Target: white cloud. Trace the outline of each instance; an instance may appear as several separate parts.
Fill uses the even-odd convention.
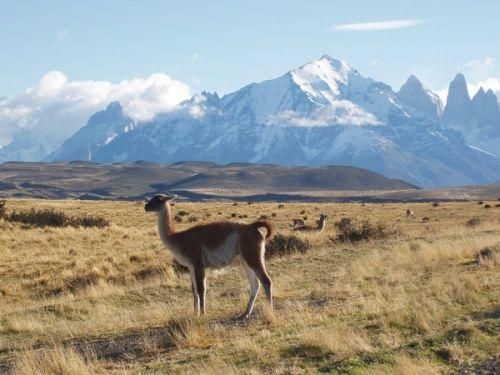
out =
[[[481,59],[472,60],[463,65],[464,70],[467,76],[474,80],[483,80],[488,78],[492,76],[495,72],[495,68],[496,62],[495,58],[487,56]]]
[[[488,57],[486,57],[482,59],[478,59],[472,60],[468,62],[464,65],[466,68],[487,68],[492,67],[495,63],[495,58],[487,56]]]
[[[448,88],[444,88],[446,89],[435,90],[434,92],[438,95],[441,100],[444,106],[445,105],[446,105],[447,100]]]
[[[334,124],[339,125],[357,125],[355,126],[383,125],[374,115],[364,110],[360,107],[353,103],[345,100],[339,100],[326,107],[318,109],[306,116],[300,113],[293,111],[287,110],[271,116],[266,120],[266,125],[292,126],[303,127],[307,127],[326,126]]]
[[[10,142],[16,135],[23,131],[28,130],[39,137],[42,144],[52,147],[56,146],[86,123],[89,116],[105,107],[112,101],[119,101],[127,114],[136,120],[143,121],[149,120],[159,113],[170,111],[180,102],[190,97],[190,90],[187,85],[170,77],[165,74],[157,73],[144,78],[136,78],[115,83],[104,81],[71,81],[64,73],[57,71],[52,71],[45,74],[35,87],[28,89],[23,93],[13,97],[0,100],[0,147]]]
[[[406,28],[415,27],[425,22],[419,19],[401,19],[399,20],[389,20],[387,21],[373,22],[355,23],[335,25],[331,28],[335,31],[375,31],[390,30]]]
[[[500,79],[495,77],[491,77],[474,83],[472,83],[468,84],[468,89],[471,96],[473,96],[479,89],[481,86],[486,91],[490,89],[500,98]]]

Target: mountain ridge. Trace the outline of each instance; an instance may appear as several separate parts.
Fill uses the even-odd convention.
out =
[[[491,183],[500,180],[500,160],[487,148],[466,141],[462,127],[456,124],[456,118],[463,112],[466,119],[473,119],[472,100],[468,93],[464,75],[458,75],[450,86],[450,99],[444,109],[437,96],[425,87],[416,77],[411,77],[397,93],[386,84],[364,76],[345,62],[325,55],[318,59],[303,65],[273,79],[247,85],[222,97],[205,92],[196,95],[178,105],[176,110],[158,116],[149,122],[139,124],[124,132],[126,120],[122,119],[103,124],[105,135],[114,130],[113,138],[106,142],[94,142],[91,160],[102,162],[118,162],[142,159],[168,163],[186,160],[205,160],[219,163],[244,162],[318,166],[332,164],[343,164],[366,168],[390,177],[403,179],[421,186],[437,186]],[[72,151],[76,147],[63,147],[48,160],[68,160],[82,158]],[[74,138],[67,141],[83,144],[87,141],[78,138],[77,133]]]
[[[347,166],[330,166],[317,168],[303,167],[286,167],[268,164],[234,163],[226,165],[221,165],[209,162],[187,162],[168,164],[162,164],[141,161],[137,162],[106,164],[87,162],[36,163],[17,162],[0,164],[0,197],[31,197],[97,199],[139,199],[144,196],[167,191],[178,190],[196,192],[211,190],[238,191],[249,191],[265,193],[274,193],[324,191],[406,190],[414,190],[418,187],[400,180],[389,179],[379,174],[363,169]]]

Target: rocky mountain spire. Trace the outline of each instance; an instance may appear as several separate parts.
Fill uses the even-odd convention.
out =
[[[438,120],[442,112],[442,104],[440,98],[433,92],[425,88],[419,79],[412,74],[402,86],[397,94],[398,98],[404,103],[409,106],[412,107],[425,116],[433,120]]]
[[[491,89],[485,92],[483,88],[481,87],[473,98],[472,102],[474,113],[475,120],[482,126],[487,125],[492,125],[496,124],[500,122],[500,116],[498,104],[498,99]]]
[[[467,87],[466,81],[464,75],[459,73],[450,84],[448,93],[447,102],[443,115],[443,123],[451,125],[460,125],[469,124],[472,119],[473,115],[472,101],[471,101]]]

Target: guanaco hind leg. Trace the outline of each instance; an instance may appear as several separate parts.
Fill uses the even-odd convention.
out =
[[[258,294],[260,287],[260,283],[254,271],[243,261],[243,266],[246,272],[250,286],[249,293],[249,300],[244,314],[240,317],[245,319],[249,317],[253,310],[256,298]]]
[[[259,241],[252,246],[246,245],[248,246],[242,254],[244,260],[245,266],[247,266],[262,285],[264,289],[269,305],[273,309],[272,285],[272,281],[268,274],[266,270],[264,261],[265,249],[265,241]],[[255,292],[255,296],[251,295],[252,309],[258,290],[258,288]],[[252,312],[250,311],[248,315]],[[250,281],[250,275],[249,278]],[[250,302],[249,305],[250,308]]]

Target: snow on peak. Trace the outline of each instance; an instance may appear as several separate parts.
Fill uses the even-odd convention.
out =
[[[238,123],[253,123],[292,126],[368,125],[378,125],[387,124],[389,120],[389,113],[404,112],[395,94],[389,86],[362,75],[343,60],[335,59],[325,54],[318,59],[296,68],[277,78],[248,85],[241,89],[222,98],[222,105],[226,113],[238,119]]]
[[[310,99],[319,104],[324,104],[333,103],[342,92],[342,87],[348,84],[350,76],[358,73],[342,60],[334,59],[327,55],[323,55],[320,59],[311,62],[291,71],[290,73],[294,82],[300,87],[302,91],[306,93]]]

